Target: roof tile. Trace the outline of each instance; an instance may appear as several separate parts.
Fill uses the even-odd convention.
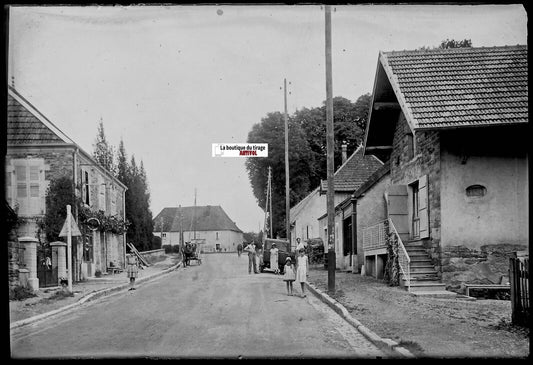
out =
[[[528,77],[527,46],[506,46],[502,47],[474,48],[463,48],[416,51],[386,52],[382,54],[411,112],[414,129],[518,123],[528,123]]]

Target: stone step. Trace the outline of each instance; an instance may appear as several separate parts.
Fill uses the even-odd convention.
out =
[[[408,240],[410,241],[403,242],[405,247],[410,246],[422,246],[424,245],[424,241],[422,240]]]
[[[437,272],[434,267],[429,265],[430,266],[411,266],[410,271],[412,273],[434,273],[436,274]]]
[[[418,281],[414,282],[411,282],[409,291],[412,292],[429,292],[434,291],[432,292],[441,291],[445,291],[446,286],[443,283],[431,281]]]
[[[426,255],[428,254],[425,248],[418,248],[406,247],[405,250],[410,255],[412,254],[410,253],[417,254],[422,254]]]
[[[420,258],[417,257],[413,258],[409,258],[411,259],[410,262],[412,267],[415,264],[419,265],[417,266],[423,265],[427,265],[432,266],[432,261],[428,258]]]
[[[432,280],[430,281],[440,280],[438,275],[435,273],[412,273],[410,274],[411,280],[419,280],[417,281],[424,280]]]
[[[459,297],[457,293],[445,290],[432,290],[428,291],[422,290],[418,290],[420,291],[411,291],[410,293],[415,296],[420,296],[438,298],[455,299]]]

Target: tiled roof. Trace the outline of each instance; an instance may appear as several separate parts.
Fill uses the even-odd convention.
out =
[[[352,192],[356,190],[367,181],[370,176],[384,164],[375,157],[370,155],[364,156],[362,147],[359,147],[337,170],[334,175],[334,188],[335,192]],[[327,180],[321,180],[321,192],[327,192]]]
[[[415,129],[432,129],[436,128],[523,123],[528,123],[528,56],[527,46],[506,46],[502,47],[444,49],[425,51],[384,52],[380,54],[380,60],[390,81],[407,118]]]
[[[194,206],[165,208],[153,219],[154,225],[154,231],[161,231],[160,224],[161,217],[163,217],[163,232],[179,232],[180,228],[180,216],[181,218],[181,226],[183,231],[218,231],[229,230],[238,232],[242,232],[223,210],[221,206],[206,206]]]
[[[8,94],[7,113],[7,137],[6,135],[7,144],[36,144],[65,143],[62,139],[49,128],[10,94]]]

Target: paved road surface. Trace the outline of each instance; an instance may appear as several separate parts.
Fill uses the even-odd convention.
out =
[[[203,264],[180,269],[157,280],[140,286],[134,291],[124,291],[83,306],[73,312],[14,330],[11,334],[12,358],[131,357],[178,358],[253,357],[386,357],[373,344],[310,293],[304,298],[287,296],[284,281],[271,273],[247,274],[247,257],[234,254],[210,254],[204,256]]]

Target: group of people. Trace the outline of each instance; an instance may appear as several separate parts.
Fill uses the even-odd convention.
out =
[[[297,244],[298,255],[294,264],[291,258],[287,257],[285,261],[282,280],[286,282],[287,295],[292,296],[293,294],[293,282],[300,282],[302,297],[306,297],[305,290],[305,284],[307,281],[308,259],[303,245],[301,245],[298,238],[298,246]],[[257,268],[256,249],[255,243],[253,241],[241,250],[248,252],[248,271],[250,275],[252,272],[252,268],[255,274],[259,273]],[[279,274],[278,253],[279,251],[273,242],[270,251],[270,267],[277,276]],[[238,255],[240,256],[242,251],[240,251],[238,246]]]

